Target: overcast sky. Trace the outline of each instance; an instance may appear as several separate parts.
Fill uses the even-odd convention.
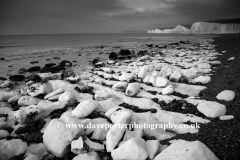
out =
[[[128,31],[144,31],[149,29],[173,27],[179,24],[191,24],[197,21],[203,21],[230,18],[240,18],[240,0],[0,0],[0,34],[49,34],[62,33],[106,33]]]

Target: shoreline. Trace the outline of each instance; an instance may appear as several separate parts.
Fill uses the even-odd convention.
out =
[[[151,132],[146,130],[143,136],[145,140],[155,139],[159,140],[161,145],[170,145],[169,140],[183,139],[188,141],[199,140],[203,143],[220,159],[237,159],[239,151],[240,142],[236,142],[239,131],[239,111],[236,106],[239,105],[239,96],[240,84],[238,72],[240,68],[238,61],[239,56],[236,52],[240,50],[236,48],[240,38],[238,35],[224,35],[221,37],[215,37],[213,42],[209,41],[198,44],[185,41],[183,43],[190,43],[193,48],[188,50],[188,47],[180,44],[170,44],[171,48],[178,48],[174,50],[184,50],[181,52],[177,52],[172,49],[163,49],[159,54],[155,53],[147,54],[145,56],[137,55],[129,60],[124,60],[120,61],[121,65],[112,65],[105,67],[102,66],[103,62],[97,60],[93,65],[99,67],[84,71],[85,75],[77,75],[73,77],[69,76],[69,82],[59,82],[66,92],[70,90],[79,103],[92,97],[94,100],[99,102],[102,107],[99,111],[106,112],[114,106],[125,108],[129,113],[133,111],[133,115],[142,115],[139,117],[146,118],[147,123],[159,123],[166,122],[170,119],[177,122],[178,121],[174,119],[178,117],[182,118],[178,123],[183,123],[190,124],[196,121],[201,123],[199,131],[194,129],[171,131],[155,131]],[[207,63],[212,65],[213,70],[207,70],[209,66],[203,65],[201,72],[197,76],[201,75],[210,76],[212,81],[207,84],[200,84],[195,82],[191,82],[192,77],[188,79],[180,78],[178,80],[172,79],[169,83],[174,86],[175,91],[165,95],[163,89],[155,86],[156,78],[148,79],[148,82],[144,82],[146,77],[139,78],[140,71],[139,67],[154,64],[156,69],[159,62],[161,64],[160,71],[166,64],[172,71],[169,73],[164,71],[164,74],[170,74],[166,77],[169,79],[175,71],[182,71],[185,67],[189,65],[193,67],[202,63]],[[204,115],[197,109],[197,105],[202,104],[201,100],[213,101],[226,105],[227,111],[226,115],[234,115],[234,119],[223,121],[218,118],[210,118]],[[137,83],[141,84],[137,92],[135,87],[129,89],[136,93],[132,97],[129,92],[113,91],[112,86],[121,81],[125,81],[129,88],[130,84]],[[220,101],[215,98],[218,93],[226,89],[233,90],[236,94],[234,101],[228,102]],[[198,60],[192,60],[194,51],[194,46],[200,53],[199,57],[204,59],[198,63]],[[90,87],[92,91],[88,93],[82,91],[82,86]],[[213,47],[218,51],[210,56],[208,50],[213,50],[212,44],[217,46]],[[153,51],[154,49],[159,50],[157,47],[148,46],[149,44],[145,47]],[[223,63],[214,67],[212,61]],[[132,56],[126,51],[122,51],[122,55]],[[72,111],[60,110],[58,114],[66,113]],[[230,61],[226,60],[234,56],[236,60]],[[177,105],[186,107],[188,109],[179,109]],[[132,74],[138,74],[138,78],[133,78]],[[222,55],[218,55],[217,53],[222,53],[223,50],[227,52]],[[157,120],[152,120],[149,115],[154,116]],[[171,117],[165,121],[167,117],[161,118],[162,115]],[[68,66],[70,62],[66,62],[63,66]],[[176,135],[169,139],[165,137]],[[185,116],[190,113],[193,117]],[[231,148],[231,153],[226,149]],[[190,55],[181,54],[185,52]],[[42,97],[37,97],[41,101]],[[32,84],[37,83],[33,80]],[[80,95],[79,100],[76,97]],[[114,97],[118,97],[117,101]],[[205,90],[204,86],[208,87]],[[157,135],[162,132],[162,135]],[[211,58],[205,60],[204,58]],[[185,72],[181,72],[183,75]]]

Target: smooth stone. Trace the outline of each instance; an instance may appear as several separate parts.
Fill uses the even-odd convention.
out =
[[[206,116],[212,118],[216,118],[220,116],[222,116],[226,114],[226,106],[216,102],[210,101],[203,101],[205,102],[200,102],[197,106],[198,111],[202,113]]]
[[[126,124],[129,123],[133,114],[131,111],[127,110],[121,110],[123,109],[119,110],[118,110],[111,114],[110,119],[111,117],[111,121],[115,124],[116,123],[122,123]]]
[[[169,80],[166,78],[162,77],[158,77],[156,81],[156,87],[162,88],[166,87],[169,83]]]
[[[235,58],[236,57],[231,57],[227,60],[234,60]]]
[[[27,143],[22,141],[21,139],[14,139],[7,141],[9,140],[4,139],[2,140],[0,140],[0,160],[6,160],[11,157],[20,155],[22,154],[26,151],[27,147]]]
[[[140,90],[141,87],[139,83],[130,83],[127,88],[125,94],[128,96],[133,96],[137,94]]]
[[[149,160],[153,160],[163,149],[163,148],[158,140],[149,140],[147,141],[146,142],[146,149],[148,153]]]
[[[153,66],[149,65],[144,65],[146,66],[143,66],[140,70],[138,74],[138,77],[144,79],[147,75],[151,74],[152,70],[153,70]]]
[[[44,96],[44,99],[47,99],[56,95],[63,93],[65,91],[61,88],[59,88],[55,90]]]
[[[215,97],[219,100],[230,101],[232,101],[235,97],[235,93],[233,91],[229,90],[225,90],[221,92]]]
[[[4,130],[0,130],[0,139],[4,139],[5,138],[9,135],[8,131]]]
[[[173,81],[178,82],[182,77],[181,73],[179,71],[175,71],[170,75],[169,79]]]
[[[146,149],[146,144],[144,140],[140,138],[133,138],[123,143],[117,148],[112,151],[111,154],[114,160],[115,159],[121,159],[142,160],[146,160],[147,156],[148,158],[148,153]]]
[[[174,91],[174,87],[171,85],[169,85],[163,89],[162,92],[163,95],[169,95],[173,93]]]
[[[108,92],[104,90],[98,90],[96,91],[94,96],[95,100],[100,101],[105,100],[109,98],[111,98],[112,95]]]
[[[24,160],[39,160],[41,159],[37,156],[30,153],[27,153],[23,156],[25,157]]]
[[[98,153],[94,152],[87,152],[89,153],[81,154],[80,154],[74,157],[73,160],[101,160],[100,155],[99,157]]]
[[[119,91],[121,91],[125,92],[128,85],[128,83],[126,82],[118,82],[112,86],[113,89]]]
[[[39,143],[37,144],[30,144],[27,149],[27,152],[37,156],[37,157],[41,158],[45,155],[48,154],[48,153],[43,143]]]
[[[126,130],[125,134],[124,135],[123,141],[126,141],[132,138],[142,138],[143,134],[143,129],[140,129],[134,128],[134,131]]]
[[[204,69],[211,69],[211,65],[208,63],[201,63],[197,65],[199,67],[197,68]]]
[[[27,93],[31,96],[33,97],[43,94],[45,95],[51,92],[52,92],[53,89],[50,84],[46,83],[35,83],[31,85],[30,85],[27,90]]]
[[[223,115],[225,116],[220,116],[219,119],[222,120],[229,120],[234,118],[234,116],[232,115]]]
[[[192,81],[203,84],[205,84],[209,83],[211,81],[211,77],[207,76],[200,76],[196,78]]]
[[[29,96],[22,96],[18,101],[18,105],[22,106],[26,106],[35,105],[39,102],[39,100],[33,97]]]
[[[151,76],[149,80],[149,84],[150,82],[154,87],[156,85],[156,81],[157,77],[153,76]]]
[[[131,73],[127,73],[123,72],[121,76],[120,76],[117,78],[121,81],[125,81],[129,82],[130,80],[134,79],[135,75]]]
[[[165,149],[159,154],[155,158],[154,160],[168,160],[172,159],[185,160],[218,160],[218,159],[214,154],[206,145],[199,141],[194,141],[190,142],[183,140],[177,140],[170,145],[170,146]]]
[[[68,106],[70,106],[74,105],[74,104],[76,101],[76,99],[74,95],[71,91],[66,91],[62,94],[61,95],[58,100],[59,101],[65,102]]]
[[[14,81],[22,81],[26,78],[25,77],[24,75],[13,75],[9,77],[9,80]]]
[[[82,118],[86,117],[92,113],[93,111],[99,107],[100,107],[100,105],[97,101],[91,100],[85,100],[83,101],[79,104],[78,105],[72,112],[72,115],[78,118]]]
[[[150,75],[146,76],[143,80],[144,83],[149,83],[150,79],[152,76],[153,75]]]
[[[14,104],[18,102],[18,101],[22,96],[21,95],[17,95],[12,97],[7,101],[9,104]]]
[[[84,133],[84,128],[79,127],[73,128],[66,127],[66,125],[67,123],[76,124],[81,124],[79,120],[74,118],[69,117],[69,119],[67,122],[60,119],[55,119],[51,120],[44,132],[43,137],[43,143],[48,151],[55,155],[57,157],[63,157],[69,150],[70,149],[69,146],[71,142],[76,136],[85,134]]]

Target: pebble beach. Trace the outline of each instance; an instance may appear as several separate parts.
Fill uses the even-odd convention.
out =
[[[137,37],[129,41],[107,42],[92,45],[77,46],[38,52],[31,54],[21,54],[14,56],[1,54],[0,61],[1,65],[0,74],[0,160],[83,160],[155,160],[168,159],[191,160],[218,160],[239,159],[240,155],[239,122],[240,76],[239,51],[240,37],[239,33],[230,35],[204,36],[191,35],[171,36],[164,41],[164,37]],[[75,123],[79,126],[68,127]],[[88,127],[93,124],[96,127]]]

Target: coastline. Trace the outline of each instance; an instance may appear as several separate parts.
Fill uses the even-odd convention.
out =
[[[224,35],[221,37],[214,37],[214,42],[202,43],[211,48],[208,44],[218,45],[214,47],[218,53],[222,53],[222,51],[227,51],[222,55],[217,55],[215,61],[220,61],[222,64],[213,68],[213,75],[211,75],[212,82],[204,85],[208,88],[199,93],[200,98],[209,101],[216,101],[227,106],[227,115],[234,115],[234,119],[223,121],[218,118],[209,118],[202,115],[196,110],[190,109],[190,112],[196,113],[200,118],[212,121],[209,123],[200,125],[199,133],[186,133],[178,134],[174,137],[170,139],[182,139],[190,141],[199,140],[205,144],[219,159],[237,159],[239,151],[238,150],[240,144],[237,138],[240,129],[238,125],[239,123],[239,110],[236,106],[240,104],[239,101],[239,74],[240,65],[238,62],[239,55],[236,54],[239,50],[238,46],[240,37],[237,35]],[[143,109],[149,109],[149,104],[151,104],[152,109],[159,111],[160,102],[154,103],[156,100],[156,95],[152,89],[156,88],[155,92],[159,92],[160,89],[147,83],[145,87],[147,91],[143,90],[136,96],[128,97],[121,92],[115,92],[108,88],[119,81],[118,73],[121,78],[121,73],[124,68],[127,73],[139,71],[136,66],[127,67],[132,61],[130,60],[122,60],[122,65],[118,66],[110,65],[112,73],[107,69],[90,68],[92,69],[86,71],[90,73],[87,76],[79,75],[72,77],[74,84],[75,78],[79,76],[83,81],[75,84],[86,86],[85,85],[95,88],[94,93],[81,94],[82,97],[77,102],[87,99],[91,97],[96,99],[96,95],[98,95],[99,101],[104,101],[104,104],[111,104],[110,102],[106,102],[103,100],[110,99],[107,91],[108,91],[122,98],[124,103],[112,102],[114,106],[121,104],[125,108],[139,112],[146,111]],[[237,94],[234,100],[230,102],[219,101],[215,98],[218,93],[227,89],[232,90]],[[159,93],[161,99],[171,103],[176,98],[180,98],[184,99],[185,94],[174,93],[173,95],[165,96]],[[146,59],[147,63],[151,65],[152,61],[156,62],[162,60],[159,55],[156,60],[151,53],[149,59]],[[135,61],[141,59],[141,55],[134,58],[133,56],[133,62],[142,63],[138,66],[143,66],[145,63],[144,59],[141,61]],[[149,136],[145,135],[145,140],[148,140],[157,135],[155,133]],[[161,145],[169,145],[168,140],[160,140]],[[198,84],[187,83],[186,86],[190,86],[194,88],[195,85],[198,86]],[[143,81],[134,80],[127,83],[137,82],[143,83]],[[91,55],[91,60],[92,60],[99,55]],[[232,61],[226,60],[234,56],[235,60]],[[189,97],[197,93],[186,93]],[[145,45],[145,48],[150,48],[149,50],[153,50],[155,49]],[[147,101],[147,96],[151,97],[151,101]],[[140,109],[136,108],[135,104],[139,104]],[[111,108],[110,106],[106,106],[105,111]],[[177,88],[179,84],[172,82]],[[228,148],[232,148],[229,154]],[[146,100],[147,104],[140,104],[141,102],[145,103]],[[163,132],[167,135],[171,135],[172,134]],[[190,104],[191,108],[196,106]],[[189,106],[189,101],[185,103]],[[197,45],[197,50],[199,46],[201,44]],[[169,61],[170,65],[173,62]],[[180,67],[176,65],[175,68]],[[179,87],[181,91],[184,90]],[[210,72],[205,75],[211,74]],[[174,44],[169,46],[175,46]],[[164,61],[160,62],[164,64]],[[132,98],[135,101],[131,101]]]

